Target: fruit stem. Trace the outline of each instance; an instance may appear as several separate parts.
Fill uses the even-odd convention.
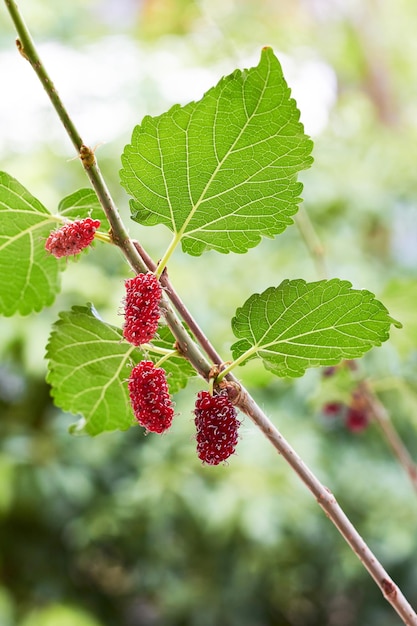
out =
[[[114,244],[114,241],[112,237],[108,233],[104,233],[99,231],[96,231],[94,235],[94,238],[98,240],[103,242],[108,243]]]
[[[155,368],[160,367],[161,367],[162,364],[170,358],[174,356],[179,356],[179,354],[177,350],[170,350],[158,361],[155,364]]]

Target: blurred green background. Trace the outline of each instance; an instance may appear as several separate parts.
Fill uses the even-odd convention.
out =
[[[52,307],[33,317],[0,320],[0,625],[9,626],[393,626],[402,623],[308,492],[247,418],[243,422],[238,452],[225,467],[202,467],[195,455],[191,413],[198,380],[175,398],[178,416],[169,435],[144,437],[140,428],[94,439],[70,437],[67,427],[77,419],[52,406],[45,378],[44,349],[51,325],[60,311],[91,300],[106,321],[120,324],[120,305],[127,269],[119,252],[98,247],[80,262],[69,261],[61,293]],[[121,152],[134,126],[147,114],[157,115],[175,103],[197,99],[225,73],[257,63],[262,45],[270,44],[280,58],[306,128],[315,141],[314,168],[303,174],[304,204],[325,250],[326,273],[375,292],[405,328],[392,331],[392,340],[361,360],[359,375],[370,379],[413,455],[417,459],[417,179],[417,14],[414,0],[350,0],[76,0],[64,3],[21,0],[20,5],[46,64],[87,144],[95,145],[102,170],[124,216],[128,219],[127,198],[117,183]],[[298,452],[329,488],[413,605],[417,608],[417,499],[405,473],[392,456],[376,425],[357,435],[324,416],[320,408],[327,394],[320,371],[311,371],[302,380],[281,382],[253,361],[237,373]],[[63,196],[88,185],[74,152],[32,71],[14,49],[15,32],[4,6],[0,6],[0,166],[20,181],[52,211]],[[244,256],[207,254],[191,261],[178,251],[170,264],[170,278],[226,361],[232,338],[229,319],[251,293],[296,276],[312,281],[323,276],[323,263],[310,253],[296,225],[274,240],[267,240]],[[145,229],[132,223],[130,232],[158,259],[170,237],[164,228]]]

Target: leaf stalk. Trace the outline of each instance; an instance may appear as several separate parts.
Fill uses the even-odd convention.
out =
[[[165,269],[170,258],[181,240],[181,234],[176,233],[173,238],[171,242],[160,261],[159,261],[155,270],[155,274],[157,278],[160,278],[162,274]]]

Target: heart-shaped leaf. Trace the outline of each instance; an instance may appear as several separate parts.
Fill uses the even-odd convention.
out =
[[[297,211],[302,185],[297,182],[297,173],[311,165],[312,143],[304,133],[298,110],[283,76],[280,64],[270,48],[263,48],[259,66],[243,71],[237,71],[224,78],[199,101],[179,106],[158,117],[147,117],[134,130],[131,144],[126,146],[122,158],[121,182],[133,199],[131,203],[132,219],[144,225],[164,224],[175,234],[174,245],[182,241],[183,251],[200,256],[205,250],[214,249],[220,252],[245,252],[259,243],[262,236],[272,237],[282,232],[292,221],[291,217]]]

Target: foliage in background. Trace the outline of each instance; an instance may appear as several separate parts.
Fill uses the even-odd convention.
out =
[[[169,438],[143,441],[137,430],[99,440],[69,439],[66,429],[73,419],[52,409],[44,382],[43,345],[58,311],[91,299],[118,325],[116,310],[122,293],[124,265],[117,251],[105,251],[72,265],[64,275],[64,292],[43,318],[0,320],[2,363],[0,378],[1,422],[0,569],[4,590],[0,598],[1,623],[23,625],[70,624],[178,624],[341,625],[395,625],[397,620],[378,613],[379,593],[301,486],[246,420],[238,458],[212,475],[194,460],[189,409],[192,403],[185,395],[177,409],[184,415]],[[315,168],[305,174],[305,204],[325,244],[329,273],[347,278],[358,288],[370,284],[405,329],[393,333],[392,341],[362,362],[363,376],[375,378],[400,432],[416,456],[416,327],[410,315],[415,303],[416,196],[414,158],[416,127],[411,114],[416,80],[413,64],[413,14],[410,3],[379,4],[370,28],[362,13],[371,7],[361,2],[342,14],[325,3],[249,3],[194,4],[183,23],[179,9],[161,31],[156,3],[147,2],[137,17],[138,31],[151,35],[157,25],[159,38],[146,44],[152,60],[158,49],[195,60],[195,65],[216,63],[238,51],[254,51],[267,41],[301,64],[312,57],[332,65],[338,78],[337,100],[325,130],[315,138]],[[358,528],[372,543],[411,602],[416,588],[416,505],[406,478],[380,439],[375,425],[358,437],[321,415],[317,371],[295,383],[277,381],[252,361],[241,372],[244,383],[263,386],[263,402],[298,451],[327,481]],[[231,338],[223,323],[252,291],[255,280],[260,291],[285,277],[317,278],[314,266],[294,226],[276,241],[265,241],[245,259],[245,273],[237,255],[224,265],[212,252],[206,290],[199,279],[204,267],[196,258],[190,267],[180,256],[169,265],[177,286],[209,335],[228,346]],[[36,146],[36,159],[25,152],[3,152],[4,166],[48,203],[85,184],[78,163],[64,165],[58,135],[46,149]],[[56,25],[57,40],[65,29],[70,46],[83,46],[92,33],[85,30],[84,8],[66,5],[67,22],[43,4],[45,39]],[[147,113],[159,100],[162,112],[168,96],[149,77],[141,78],[142,97],[132,94],[135,108]],[[102,168],[116,187],[120,143],[99,147]],[[109,3],[91,4],[90,12],[103,11],[97,35],[107,34]],[[150,244],[154,251],[163,249],[166,235],[162,229]],[[205,314],[212,302],[220,303],[219,318]],[[10,29],[2,27],[3,43],[10,49]],[[259,276],[259,264],[264,257],[272,260]],[[127,142],[131,125],[128,121],[121,142]],[[183,39],[172,38],[177,31],[186,33]],[[70,32],[80,34],[72,44]]]

